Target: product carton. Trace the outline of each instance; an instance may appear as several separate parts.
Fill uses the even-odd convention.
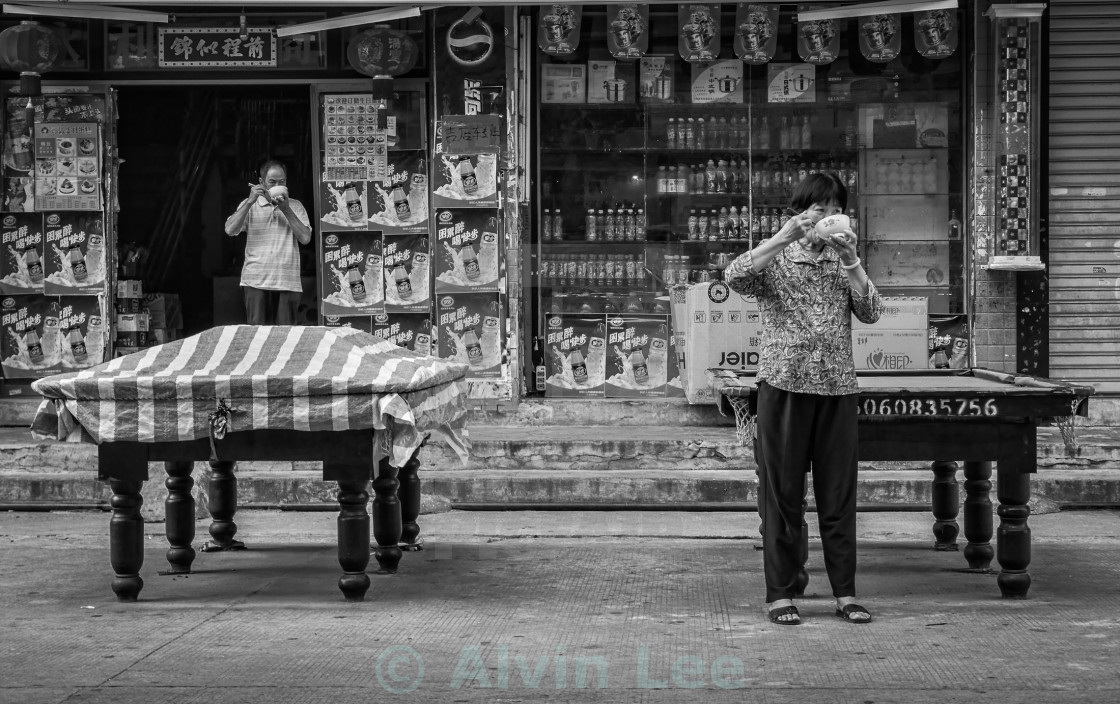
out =
[[[182,329],[183,325],[182,309],[178,294],[170,293],[152,293],[145,295],[142,309],[149,315],[151,329]]]
[[[671,298],[675,319],[679,323],[677,335],[684,337],[683,358],[679,358],[685,394],[689,402],[697,404],[715,403],[716,399],[710,388],[707,372],[708,368],[721,368],[739,371],[755,370],[758,365],[762,331],[761,319],[756,301],[730,290],[725,283],[717,281],[692,285],[681,294],[680,287],[674,287]]]
[[[925,330],[928,323],[928,298],[923,296],[882,296],[884,310],[878,321],[872,324],[863,323],[853,315],[851,321],[853,330],[870,328],[877,329],[908,330]]]
[[[853,353],[856,370],[890,370],[923,369],[927,368],[927,355],[928,333],[925,329],[909,330],[879,329],[871,327],[853,331]]]

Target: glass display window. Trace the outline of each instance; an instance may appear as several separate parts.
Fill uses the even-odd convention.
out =
[[[931,316],[966,313],[966,250],[962,228],[964,50],[958,46],[959,11],[837,18],[828,25],[800,21],[793,6],[764,6],[765,12],[748,17],[738,6],[652,6],[636,26],[646,37],[640,56],[619,57],[618,6],[585,6],[564,47],[551,20],[536,14],[533,23],[542,33],[535,59],[536,210],[532,236],[535,330],[543,339],[549,315],[668,316],[670,287],[720,279],[728,262],[777,232],[789,218],[791,189],[810,172],[833,171],[848,187],[847,212],[860,239],[860,254],[870,277],[884,295],[926,298]],[[697,60],[700,38],[715,60]],[[697,26],[713,30],[698,39]]]

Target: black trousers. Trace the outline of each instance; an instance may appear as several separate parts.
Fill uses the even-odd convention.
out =
[[[857,395],[829,396],[789,392],[759,382],[755,452],[759,471],[759,498],[764,551],[764,566],[767,602],[793,598],[797,590],[797,581],[804,561],[803,502],[806,490],[806,474],[811,471],[826,570],[835,597],[855,596],[856,552],[856,484],[858,461]]]
[[[246,316],[246,322],[250,325],[295,325],[297,309],[301,294],[293,291],[264,290],[246,286],[242,287]]]

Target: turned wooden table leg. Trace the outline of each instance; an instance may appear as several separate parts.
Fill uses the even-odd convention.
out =
[[[992,462],[966,461],[964,465],[964,485],[966,497],[964,503],[964,533],[968,542],[963,551],[970,569],[983,570],[989,569],[994,552],[990,542],[993,534],[993,523],[992,506],[990,497],[992,468]]]
[[[394,574],[397,570],[402,554],[399,544],[402,536],[401,505],[397,495],[399,484],[397,477],[398,469],[390,465],[388,459],[382,459],[379,463],[377,475],[373,482],[375,497],[373,503],[373,531],[377,546],[375,556],[382,572]]]
[[[168,461],[164,463],[167,478],[164,483],[168,490],[168,495],[165,501],[165,527],[166,537],[170,546],[165,556],[170,566],[170,573],[189,573],[196,554],[192,544],[195,534],[195,502],[192,492],[194,481],[192,475],[193,461]]]
[[[421,484],[418,475],[420,464],[418,457],[420,449],[417,449],[401,469],[398,474],[399,487],[397,492],[401,513],[401,532],[400,547],[405,550],[423,550],[422,542],[419,538],[420,529],[417,520],[420,511],[421,493]]]
[[[113,512],[110,521],[110,562],[116,576],[110,586],[120,601],[136,601],[144,583],[139,574],[144,558],[144,526],[140,511],[143,500],[141,494],[143,481],[133,480],[109,479],[112,492],[111,505]]]
[[[997,532],[997,557],[1001,570],[996,581],[1004,598],[1026,598],[1032,579],[1027,569],[1031,561],[1031,532],[1028,524],[1030,488],[1030,475],[1014,470],[1000,470],[997,483],[998,512],[1000,522]]]
[[[932,513],[935,519],[933,530],[935,541],[934,549],[940,551],[958,551],[957,539],[959,532],[959,526],[956,520],[960,509],[959,489],[956,479],[957,463],[948,461],[935,461],[931,465],[934,476],[931,493]]]
[[[362,601],[370,586],[370,580],[366,572],[370,557],[370,518],[366,508],[369,500],[368,480],[338,480],[340,512],[337,520],[338,534],[338,559],[344,573],[337,583],[347,601],[355,602]]]
[[[234,519],[237,506],[237,488],[235,472],[236,462],[230,461],[209,460],[211,471],[208,488],[209,494],[208,506],[212,519],[209,531],[212,540],[203,545],[203,552],[245,549],[244,543],[234,539],[237,529]]]

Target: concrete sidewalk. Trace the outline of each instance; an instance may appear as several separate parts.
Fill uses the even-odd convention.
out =
[[[812,542],[810,594],[800,602],[804,626],[778,627],[765,619],[756,513],[682,512],[451,512],[420,516],[426,550],[405,554],[397,575],[375,574],[366,602],[348,605],[338,592],[334,514],[241,510],[236,518],[247,552],[199,554],[191,575],[165,576],[163,526],[149,525],[141,602],[118,604],[109,588],[108,513],[0,513],[0,620],[5,630],[0,652],[0,702],[182,702],[229,703],[373,701],[444,702],[876,702],[1112,702],[1120,699],[1120,511],[1068,511],[1030,518],[1034,539],[1031,597],[1015,601],[999,599],[994,573],[968,572],[961,553],[933,552],[928,513],[860,513],[860,596],[876,617],[872,625],[849,625],[834,617],[817,541]]]

